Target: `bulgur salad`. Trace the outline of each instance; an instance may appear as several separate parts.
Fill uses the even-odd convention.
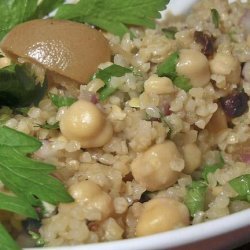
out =
[[[68,1],[65,5],[64,0],[2,0],[0,4],[0,165],[0,250],[40,246],[66,246],[133,238],[167,231],[208,221],[250,208],[250,3],[239,1],[229,4],[227,0],[202,0],[197,2],[187,16],[168,16],[167,20],[158,21],[169,0],[88,0]]]

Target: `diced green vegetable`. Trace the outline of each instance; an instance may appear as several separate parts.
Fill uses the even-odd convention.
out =
[[[211,9],[211,14],[213,23],[215,27],[215,28],[219,28],[220,20],[220,16],[217,10],[215,9]]]
[[[229,181],[230,186],[240,195],[237,197],[236,197],[237,199],[246,201],[250,202],[250,174],[246,174],[235,178]]]
[[[42,125],[37,125],[41,128],[51,130],[56,130],[60,128],[59,126],[59,122],[55,122],[57,123],[51,124],[46,123]]]
[[[187,77],[183,76],[178,76],[176,77],[175,77],[173,81],[174,85],[181,89],[182,89],[187,92],[192,88],[192,84],[191,86],[190,81]]]
[[[160,77],[164,76],[168,77],[173,80],[177,75],[176,68],[177,62],[178,64],[179,57],[179,53],[177,50],[176,52],[172,53],[164,62],[159,65],[158,65],[157,69],[157,73]]]
[[[112,87],[110,84],[111,77],[119,77],[123,76],[127,73],[131,73],[132,71],[131,69],[127,68],[114,64],[102,70],[97,71],[93,78],[95,79],[96,78],[101,79],[105,84],[105,86],[98,91],[100,95],[100,100],[103,101],[105,100],[116,91],[116,88]]]
[[[175,27],[170,27],[166,28],[163,28],[162,30],[167,38],[170,39],[175,40],[175,35],[178,31],[179,30]]]
[[[210,173],[214,173],[217,169],[221,169],[224,165],[225,163],[223,157],[220,155],[219,161],[217,163],[210,165],[205,165],[202,170],[202,176],[204,179],[204,180],[208,181],[208,176]]]
[[[42,98],[47,90],[47,81],[40,84],[35,82],[35,77],[26,64],[18,65],[14,64],[7,67],[0,69],[0,105],[8,106],[13,107],[24,107],[28,106],[32,104],[37,104]]]
[[[65,106],[67,106],[67,107],[72,105],[73,103],[77,101],[77,99],[72,97],[70,97],[60,96],[55,94],[49,93],[50,100],[51,100],[54,105],[58,108]]]
[[[37,219],[38,217],[34,209],[27,201],[22,199],[18,197],[7,195],[3,193],[0,192],[0,210],[4,210],[16,213],[30,218],[34,218]]]
[[[185,197],[184,201],[190,212],[190,214],[193,218],[197,212],[204,211],[205,202],[205,198],[207,189],[207,185],[202,181],[193,181],[191,185],[188,188],[187,193]]]

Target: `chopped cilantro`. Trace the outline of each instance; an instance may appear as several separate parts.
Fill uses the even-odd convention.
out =
[[[211,15],[213,23],[215,27],[215,28],[219,28],[220,20],[220,16],[217,10],[215,9],[211,9]]]
[[[175,40],[175,35],[178,31],[179,30],[175,27],[170,27],[166,28],[163,28],[162,30],[166,37],[169,39]]]
[[[77,99],[72,97],[70,97],[60,96],[55,94],[49,93],[50,100],[51,100],[54,105],[58,108],[65,106],[71,106],[75,101],[76,103]]]
[[[173,53],[166,59],[166,60],[157,67],[157,72],[158,76],[162,77],[163,76],[169,77],[173,82],[174,85],[181,89],[185,90],[186,92],[190,90],[192,87],[190,83],[190,81],[187,77],[180,75],[177,74],[176,70],[176,66],[178,62],[179,58],[179,52],[177,51]]]
[[[132,71],[131,69],[127,68],[114,64],[104,69],[97,71],[93,78],[97,78],[102,80],[105,84],[105,86],[98,91],[100,95],[100,100],[103,101],[105,100],[116,91],[116,90],[117,89],[110,85],[111,77],[119,77],[123,76],[127,73],[131,73]]]

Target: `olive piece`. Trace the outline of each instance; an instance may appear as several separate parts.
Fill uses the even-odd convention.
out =
[[[29,218],[25,220],[22,223],[22,225],[24,229],[27,233],[30,231],[34,232],[38,232],[38,231],[41,226],[41,221],[34,219]]]
[[[96,71],[99,64],[110,61],[111,55],[111,51],[108,42],[100,31],[80,23],[63,20],[40,19],[26,22],[18,25],[11,30],[5,37],[1,43],[0,47],[7,56],[14,60],[20,59],[24,61],[37,64],[47,69],[50,77],[55,83],[61,84],[62,81],[67,82],[74,82],[79,84],[86,83]]]
[[[140,198],[139,202],[144,203],[149,201],[150,200],[151,200],[150,194],[152,193],[148,191],[144,191],[146,192],[143,192]]]
[[[245,113],[248,109],[248,102],[249,98],[247,94],[243,92],[239,92],[237,93],[233,93],[227,96],[220,98],[221,106],[223,110],[229,117],[233,118],[238,117]]]

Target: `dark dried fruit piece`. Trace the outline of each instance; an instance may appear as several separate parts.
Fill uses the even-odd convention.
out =
[[[208,57],[212,56],[214,54],[215,48],[214,44],[215,40],[215,39],[212,35],[205,33],[201,31],[195,31],[194,34],[194,38],[195,42],[201,44],[202,46],[201,52]]]
[[[29,218],[25,220],[22,223],[22,225],[24,229],[27,233],[30,231],[38,233],[38,231],[41,226],[41,221],[35,219],[31,219]]]
[[[142,203],[146,202],[150,200],[151,200],[150,193],[151,195],[151,192],[145,191],[144,194],[143,192],[139,201]]]
[[[233,118],[238,117],[247,112],[248,108],[248,103],[249,97],[246,93],[242,92],[235,92],[237,93],[233,93],[225,97],[220,98],[221,105],[223,110],[229,117]]]

